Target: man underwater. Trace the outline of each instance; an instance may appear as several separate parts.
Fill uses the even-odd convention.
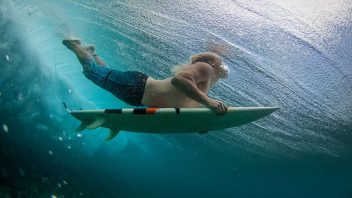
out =
[[[221,101],[208,97],[208,92],[210,88],[222,78],[227,78],[229,71],[226,65],[223,64],[221,59],[217,54],[208,52],[204,53],[196,54],[191,57],[190,63],[180,66],[175,69],[175,75],[165,79],[157,80],[142,73],[137,71],[130,71],[124,72],[108,68],[104,62],[95,52],[95,46],[82,47],[80,39],[72,38],[67,40],[63,40],[63,44],[69,49],[75,53],[79,61],[83,67],[83,72],[85,76],[97,85],[110,92],[116,97],[133,106],[143,106],[159,108],[181,108],[200,107],[203,105],[215,111],[219,114],[223,114],[227,112],[228,107]]]

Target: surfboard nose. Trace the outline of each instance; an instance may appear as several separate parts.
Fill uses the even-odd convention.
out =
[[[230,107],[232,108],[228,108],[234,111],[238,111],[255,112],[266,112],[270,114],[278,110],[279,109],[281,108],[279,107]]]
[[[263,117],[271,114],[281,108],[277,107],[260,107],[262,108],[258,108],[255,110],[263,116]]]
[[[280,109],[280,107],[262,107],[269,112],[273,113],[274,112]]]

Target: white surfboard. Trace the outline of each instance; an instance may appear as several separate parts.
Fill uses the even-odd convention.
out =
[[[120,130],[133,132],[156,133],[192,133],[196,132],[201,133],[205,133],[211,130],[216,130],[234,127],[249,123],[269,115],[278,109],[277,107],[230,107],[225,115],[218,115],[210,109],[206,108],[146,108],[124,109],[111,109],[89,110],[83,110],[67,111],[73,116],[81,122],[81,124],[77,129],[77,131],[81,131],[85,129],[95,129],[99,127],[102,127],[110,129],[110,134],[107,140],[114,138]]]

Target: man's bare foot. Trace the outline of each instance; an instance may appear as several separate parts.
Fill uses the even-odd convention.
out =
[[[72,50],[73,50],[74,47],[77,46],[81,45],[81,42],[79,38],[73,37],[68,38],[70,39],[66,39],[62,41],[63,45],[64,45],[68,48]]]

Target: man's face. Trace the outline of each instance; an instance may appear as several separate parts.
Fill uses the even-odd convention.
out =
[[[217,74],[218,78],[227,78],[229,73],[229,71],[228,67],[221,62],[220,61],[216,63],[217,64],[212,65],[215,70],[216,74]]]
[[[220,66],[220,78],[227,78],[229,74],[229,70],[227,66],[223,64],[221,65]]]

